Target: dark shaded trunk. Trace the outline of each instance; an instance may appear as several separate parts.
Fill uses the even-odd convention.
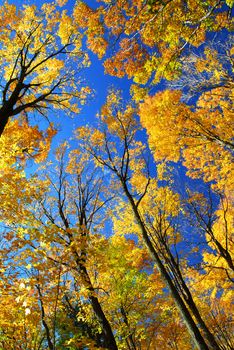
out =
[[[72,321],[75,328],[76,328],[84,334],[91,339],[95,341],[95,345],[99,348],[103,348],[103,336],[96,331],[98,330],[94,328],[84,321],[78,320],[77,317],[77,313],[78,313],[80,309],[79,305],[77,308],[77,305],[73,306],[68,296],[66,294],[64,297],[64,304],[66,307],[69,317]]]
[[[114,350],[118,350],[118,348],[111,328],[110,324],[105,315],[97,297],[95,295],[95,289],[94,289],[89,277],[86,267],[82,264],[80,263],[80,259],[78,260],[77,258],[76,262],[78,266],[83,282],[85,286],[88,290],[89,294],[88,298],[92,306],[92,308],[101,326],[102,331],[104,340],[104,344],[103,344],[107,349]]]
[[[183,295],[183,298],[198,323],[200,328],[201,328],[204,333],[207,340],[212,349],[218,350],[220,349],[213,335],[209,330],[202,318],[200,313],[194,301],[191,293],[187,285],[186,284],[182,275],[179,267],[170,251],[168,248],[169,258],[171,263],[176,274],[178,283]]]
[[[9,99],[7,99],[6,94],[7,96],[7,91],[12,81],[13,80],[11,80],[7,83],[3,92],[3,104],[1,108],[0,109],[0,138],[9,120],[10,116],[12,116],[15,114],[14,111],[14,107],[19,99],[20,94],[23,88],[24,88],[23,81],[25,77],[25,71],[22,67],[22,70],[18,81]]]
[[[234,270],[234,266],[232,258],[230,254],[227,249],[224,248],[217,239],[214,238],[214,236],[213,234],[212,239],[216,245],[218,250],[220,254],[226,261],[229,267],[233,272]]]
[[[45,315],[44,306],[42,298],[41,290],[39,285],[36,286],[36,287],[38,291],[40,304],[41,308],[41,313],[42,323],[46,333],[46,337],[49,350],[54,350],[54,346],[52,342],[49,328],[45,319]]]
[[[178,290],[174,284],[172,279],[165,267],[153,245],[148,235],[147,231],[138,211],[138,209],[131,195],[128,190],[126,183],[123,181],[121,181],[125,194],[129,201],[133,211],[136,220],[141,230],[142,236],[145,243],[149,251],[155,262],[160,273],[167,284],[170,291],[178,309],[192,338],[193,342],[197,346],[199,350],[220,350],[220,349],[215,340],[213,335],[209,331],[207,340],[210,346],[209,348],[207,344],[198,327],[194,321],[192,316]],[[189,299],[191,306],[191,311],[195,317],[202,321],[199,325],[203,331],[207,329],[198,311],[191,302]]]
[[[129,349],[132,350],[137,350],[132,334],[130,333],[127,337],[126,341],[127,341]],[[129,329],[129,324],[127,315],[124,308],[121,306],[120,310],[123,317],[123,320],[124,322],[127,326]]]
[[[80,275],[82,282],[85,287],[89,292],[88,298],[91,304],[93,310],[101,326],[104,343],[105,348],[112,350],[118,350],[118,348],[108,319],[107,319],[98,299],[95,295],[96,293],[91,281],[87,270],[85,265],[86,259],[86,249],[81,250],[81,256],[79,255],[74,247],[72,247],[72,253],[74,257],[79,275]],[[58,200],[59,210],[59,214],[64,224],[65,230],[69,229],[69,224],[68,220],[65,215],[63,210],[63,206],[64,202],[61,198],[61,181],[60,183],[60,190],[58,194],[59,196]],[[85,225],[86,227],[87,223],[85,210],[85,206],[80,214],[79,220],[80,226]],[[67,235],[69,239],[70,245],[74,241],[73,237],[71,233],[67,232]],[[85,236],[86,234],[82,232],[81,236]]]
[[[0,138],[7,124],[9,119],[9,115],[5,114],[7,113],[2,113],[2,107],[0,110],[1,119],[0,120]]]

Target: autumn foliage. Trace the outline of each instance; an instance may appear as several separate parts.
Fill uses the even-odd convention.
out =
[[[234,187],[233,83],[233,44],[231,40],[233,1],[208,1],[106,0],[92,2],[78,1],[74,4],[69,1],[59,0],[42,4],[41,8],[31,3],[21,6],[6,2],[0,8],[0,67],[1,71],[0,130],[0,191],[1,205],[0,286],[0,350],[76,350],[80,349],[139,350],[232,350],[234,346],[233,329],[234,229],[233,191]],[[107,91],[105,101],[94,108],[100,112],[87,125],[78,114],[93,91],[80,75],[101,60],[105,74],[119,78],[130,93],[122,92],[114,86]],[[70,129],[64,140],[59,135],[65,124]],[[94,96],[90,103],[98,103]]]

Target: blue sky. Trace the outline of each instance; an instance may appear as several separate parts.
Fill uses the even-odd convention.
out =
[[[53,140],[51,154],[49,158],[52,162],[54,158],[52,154],[54,150],[58,147],[61,142],[72,139],[73,132],[77,127],[88,124],[93,125],[97,123],[96,115],[105,101],[109,89],[114,86],[116,89],[120,89],[123,91],[123,95],[126,99],[130,98],[129,89],[131,81],[125,78],[117,78],[104,74],[103,62],[90,52],[89,53],[91,63],[90,67],[84,69],[81,73],[82,78],[89,87],[94,90],[94,95],[82,109],[80,113],[72,119],[66,116],[64,111],[59,112],[61,118],[57,119],[61,126],[58,133]],[[183,196],[185,195],[186,185],[196,189],[204,190],[206,186],[199,180],[192,180],[185,176],[186,170],[179,162],[174,168],[176,190]],[[66,7],[69,13],[75,4],[75,0],[68,0]],[[25,4],[31,4],[35,3],[38,7],[45,2],[43,1],[28,1],[23,2]],[[187,224],[182,228],[187,231],[189,240],[191,240],[191,229]],[[30,174],[36,171],[36,166],[31,163],[27,173]],[[157,173],[153,160],[152,159],[151,169],[153,174]],[[12,0],[9,2],[14,3],[18,6],[22,5],[22,1]],[[96,1],[87,1],[91,6],[95,5]],[[146,134],[142,133],[142,140],[146,140]],[[51,119],[56,120],[52,114]],[[110,231],[112,229],[107,226]],[[73,146],[76,143],[72,143]]]
[[[96,115],[99,111],[108,93],[108,89],[114,86],[114,87],[123,91],[123,95],[126,99],[130,99],[129,89],[131,81],[126,78],[119,78],[113,77],[104,73],[103,61],[98,59],[96,55],[88,51],[91,63],[90,67],[83,69],[81,76],[87,86],[88,85],[94,92],[94,96],[90,98],[87,104],[83,106],[81,112],[73,118],[67,117],[65,111],[60,112],[60,118],[55,118],[52,114],[51,119],[60,124],[59,130],[53,141],[52,147],[52,151],[62,142],[66,140],[70,140],[73,135],[73,131],[78,127],[84,125],[89,124],[93,125],[97,123]],[[185,169],[180,163],[176,168],[176,180],[181,191],[184,192],[186,182],[192,183],[196,186],[200,185],[196,181],[192,181],[185,177]],[[24,1],[16,0],[9,0],[10,3],[13,3],[20,7],[24,4],[35,4],[39,7],[46,1],[42,0],[28,0]],[[76,1],[74,0],[68,0],[66,6],[64,7],[70,14]],[[95,0],[86,1],[91,7],[95,7],[97,3]],[[146,141],[146,136],[143,132],[141,137]],[[154,168],[153,163],[151,168]],[[32,167],[30,172],[33,171]],[[157,85],[156,89],[159,88]]]
[[[130,83],[128,79],[117,78],[104,74],[103,62],[97,58],[98,57],[88,50],[91,63],[90,67],[84,69],[80,75],[86,84],[94,91],[94,95],[82,109],[80,113],[72,119],[70,118],[64,118],[64,112],[60,112],[60,119],[56,121],[60,123],[60,130],[54,141],[54,146],[60,142],[60,140],[64,140],[72,135],[72,131],[79,126],[95,122],[95,117],[104,102],[108,92],[108,88],[114,87],[123,91],[124,97],[129,98],[130,96],[128,92]],[[9,3],[14,4],[18,7],[22,7],[23,5],[34,4],[39,8],[42,4],[46,2],[45,0],[27,0],[23,1],[17,0],[9,0]],[[76,1],[74,0],[68,0],[66,6],[60,8],[66,10],[71,13]],[[93,0],[86,1],[92,8],[98,3]],[[54,1],[47,0],[49,3]]]

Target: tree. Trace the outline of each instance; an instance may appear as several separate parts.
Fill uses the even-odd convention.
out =
[[[59,12],[55,5],[51,4],[43,4],[40,10],[35,6],[26,5],[21,9],[17,9],[16,6],[5,3],[1,8],[1,59],[0,63],[2,80],[1,83],[1,105],[0,109],[1,117],[0,136],[2,134],[10,118],[21,114],[27,119],[28,113],[34,112],[38,113],[47,118],[47,110],[65,109],[74,112],[78,112],[78,102],[83,103],[89,90],[87,87],[81,87],[77,74],[81,68],[87,65],[87,58],[81,49],[81,35],[78,28],[72,27],[72,19],[67,16],[65,12]],[[77,66],[75,71],[72,62]]]
[[[86,261],[88,258],[89,246],[95,243],[95,237],[90,237],[93,223],[99,211],[106,204],[99,196],[103,195],[101,190],[103,185],[101,178],[97,178],[94,173],[88,176],[88,172],[85,168],[85,159],[81,157],[78,161],[82,164],[82,167],[70,165],[69,169],[72,173],[69,178],[65,168],[64,153],[64,147],[61,146],[61,150],[57,152],[58,161],[57,174],[46,175],[44,184],[42,186],[42,179],[33,181],[29,184],[34,188],[41,188],[41,191],[35,194],[32,204],[35,203],[36,213],[33,207],[29,209],[28,219],[24,219],[24,234],[29,236],[24,242],[25,247],[29,246],[25,253],[25,258],[31,256],[32,261],[39,264],[41,269],[41,259],[44,255],[55,264],[55,271],[62,264],[83,291],[83,298],[88,299],[87,311],[90,305],[97,323],[101,328],[101,345],[109,349],[117,349],[114,336],[109,322],[103,310],[98,298],[89,273]],[[36,288],[38,292],[42,313],[44,308],[40,285],[36,283]],[[51,349],[55,346],[49,333],[49,328],[43,323],[46,330],[49,346]],[[51,193],[46,189],[45,184],[50,186]],[[56,206],[54,206],[54,200],[56,200]],[[69,303],[71,308],[72,302]],[[75,157],[75,165],[77,160]]]
[[[217,88],[210,92],[206,92],[201,95],[196,106],[190,106],[181,101],[181,92],[177,90],[167,90],[160,92],[153,96],[146,98],[140,107],[140,116],[142,124],[146,129],[149,135],[149,143],[156,161],[172,161],[177,162],[181,159],[188,170],[187,173],[191,178],[202,178],[207,182],[213,182],[213,188],[228,194],[233,185],[233,168],[232,164],[233,152],[233,138],[232,127],[230,89],[222,88]]]
[[[209,265],[218,268],[218,266],[225,271],[227,277],[232,281],[231,275],[233,274],[234,270],[232,257],[233,253],[233,233],[232,225],[233,211],[230,198],[219,196],[220,202],[218,208],[215,208],[213,201],[212,194],[211,191],[209,197],[207,198],[200,193],[190,193],[187,203],[187,209],[193,223],[202,231],[206,234],[206,239],[210,247],[216,254],[217,258],[217,262]],[[214,254],[210,252],[210,255],[208,252],[206,258],[210,257]]]
[[[105,0],[93,11],[85,2],[79,1],[75,8],[78,23],[83,26],[87,39],[87,44],[94,53],[98,51],[97,46],[103,50],[105,71],[109,74],[120,77],[126,76],[138,84],[156,85],[163,78],[171,80],[179,76],[183,64],[179,59],[190,50],[198,47],[203,44],[206,39],[206,34],[210,32],[221,32],[224,28],[231,31],[231,14],[233,5],[231,1],[206,1],[206,3],[194,0],[189,2],[181,1],[132,1],[117,0],[115,1]],[[83,13],[89,13],[89,19],[84,19]]]
[[[96,4],[94,9],[80,0],[67,12],[59,9],[67,0],[58,1],[38,7],[28,5],[19,9],[6,3],[1,8],[1,59],[0,175],[1,221],[0,273],[0,347],[14,350],[31,349],[123,349],[134,350],[163,348],[168,349],[231,350],[233,346],[232,328],[233,240],[233,211],[232,206],[233,176],[233,134],[232,130],[233,48],[229,39],[233,1],[141,1],[105,0]],[[49,111],[63,110],[70,114],[76,113],[90,91],[77,77],[79,70],[88,65],[88,56],[84,51],[85,39],[88,48],[103,60],[106,73],[131,79],[134,83],[131,87],[132,101],[127,104],[116,90],[110,91],[98,117],[101,124],[95,128],[87,126],[78,128],[76,141],[62,143],[55,153],[56,160],[45,163],[56,130]],[[182,187],[175,180],[175,172],[182,163],[187,169],[187,184]],[[30,158],[41,165],[35,174],[24,169]],[[37,113],[48,121],[48,127],[41,122],[40,129],[32,118]]]
[[[160,273],[166,282],[175,302],[195,344],[201,349],[208,349],[206,341],[209,343],[210,348],[219,349],[216,339],[207,326],[195,302],[184,277],[180,264],[177,250],[173,251],[170,246],[178,241],[178,234],[173,226],[173,218],[178,215],[178,207],[172,208],[171,203],[175,203],[179,200],[167,198],[173,198],[173,193],[167,193],[168,189],[158,190],[158,196],[162,190],[163,199],[156,198],[157,189],[156,184],[150,177],[146,159],[144,157],[144,146],[138,141],[136,141],[135,136],[138,129],[136,121],[133,116],[135,111],[133,107],[129,105],[124,109],[121,109],[121,102],[119,98],[115,93],[111,93],[101,112],[101,117],[105,126],[103,130],[93,130],[93,132],[88,134],[86,128],[82,128],[78,129],[78,138],[82,140],[82,149],[92,155],[97,163],[107,168],[114,175],[128,202],[138,229],[144,242],[153,258]],[[204,333],[205,339],[197,326],[196,321]],[[169,202],[169,212],[167,208]],[[195,316],[195,322],[192,316]]]

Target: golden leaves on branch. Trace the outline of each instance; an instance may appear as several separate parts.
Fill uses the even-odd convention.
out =
[[[149,144],[154,155],[156,161],[171,161],[178,162],[181,158],[188,170],[188,175],[194,178],[202,177],[207,182],[215,182],[214,188],[230,190],[233,185],[233,174],[234,170],[232,160],[234,147],[232,139],[233,135],[232,131],[231,102],[224,89],[219,88],[215,90],[217,95],[212,92],[206,92],[201,95],[195,108],[180,101],[181,95],[181,91],[171,90],[166,90],[146,99],[140,106],[140,116],[142,124],[147,130],[149,137]],[[226,95],[222,95],[221,100],[218,96],[224,91]]]

